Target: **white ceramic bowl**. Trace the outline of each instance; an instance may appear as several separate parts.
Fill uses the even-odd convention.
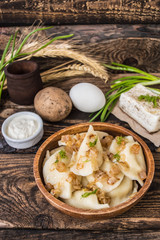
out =
[[[20,112],[13,114],[10,116],[3,122],[1,130],[3,135],[5,139],[8,144],[9,145],[14,148],[19,149],[25,149],[33,146],[38,143],[41,139],[43,135],[44,132],[43,127],[43,122],[40,116],[32,112],[26,111],[22,111],[24,112]],[[31,136],[27,138],[20,140],[22,139],[14,139],[8,136],[6,133],[8,125],[12,119],[13,120],[15,117],[22,116],[24,115],[29,115],[35,118],[38,123],[38,127],[35,133]]]

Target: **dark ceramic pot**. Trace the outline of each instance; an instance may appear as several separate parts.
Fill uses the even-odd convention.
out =
[[[14,62],[8,65],[5,69],[5,74],[7,78],[7,84],[9,95],[12,101],[17,104],[24,105],[29,105],[33,103],[34,99],[35,96],[38,91],[42,89],[43,85],[42,86],[42,81],[40,75],[38,64],[36,63],[37,62],[24,60],[25,61],[20,61]]]

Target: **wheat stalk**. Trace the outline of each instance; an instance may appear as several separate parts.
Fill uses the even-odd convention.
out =
[[[93,75],[94,76],[99,77],[106,81],[108,81],[108,74],[103,66],[94,59],[90,57],[86,57],[83,53],[80,53],[71,49],[66,49],[62,48],[62,43],[60,46],[61,48],[59,49],[57,44],[56,48],[53,48],[55,47],[51,45],[41,51],[40,51],[33,56],[38,57],[60,57],[70,58],[79,62],[83,64],[84,65],[72,65],[72,67],[70,66],[71,69],[78,70],[81,68],[81,71],[89,73]],[[83,67],[83,71],[82,69]],[[68,68],[69,70],[69,67]]]
[[[91,74],[95,77],[99,77],[99,78],[107,80],[106,79],[106,73],[103,77],[102,73],[97,71],[91,67],[86,65],[78,64],[72,64],[74,65],[69,65],[65,67],[62,67],[62,65],[58,68],[52,68],[47,71],[43,72],[41,75],[42,79],[44,82],[53,80],[57,78],[61,78],[81,75],[88,74],[86,73]],[[71,76],[69,76],[69,73],[71,73]]]

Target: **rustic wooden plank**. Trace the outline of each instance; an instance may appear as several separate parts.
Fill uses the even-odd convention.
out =
[[[74,229],[105,230],[110,231],[119,229],[120,231],[127,230],[159,230],[160,226],[160,193],[159,188],[160,180],[160,161],[159,163],[160,153],[154,154],[156,165],[156,170],[153,182],[149,190],[142,200],[135,206],[127,212],[118,217],[106,220],[91,221],[78,219],[65,215],[57,210],[47,202],[38,189],[34,180],[32,167],[33,165],[34,154],[1,154],[0,157],[0,199],[0,228],[32,228],[63,229]]]
[[[64,25],[56,26],[46,31],[49,33],[60,34],[74,34],[74,38],[82,43],[98,43],[105,40],[109,39],[126,38],[134,37],[135,38],[159,38],[160,30],[160,24],[140,24],[136,25],[131,24],[127,25],[123,24],[95,24],[97,25],[91,24],[93,25]],[[7,38],[17,30],[17,27],[21,32],[23,31],[27,28],[28,29],[29,28],[24,26],[24,27],[17,26],[15,27],[0,27],[0,40],[1,42],[0,49],[4,49],[4,43],[7,42]]]
[[[75,239],[82,240],[86,239],[87,240],[92,240],[97,239],[102,240],[106,239],[115,240],[138,240],[154,240],[152,239],[159,240],[160,238],[160,231],[155,231],[157,232],[151,231],[135,231],[125,232],[127,231],[122,232],[118,232],[114,231],[115,232],[97,231],[93,231],[63,230],[57,231],[51,230],[53,231],[45,230],[21,230],[17,229],[17,230],[12,229],[8,230],[4,229],[6,230],[0,230],[0,236],[2,240],[22,240],[20,239],[27,240],[33,239],[36,240],[40,240],[38,239],[44,240],[46,239],[63,240],[65,236],[65,240],[71,240]]]
[[[91,1],[77,0],[73,1],[67,0],[65,2],[60,0],[39,0],[35,1],[23,0],[2,0],[0,3],[1,14],[0,17],[1,24],[18,24],[32,24],[36,20],[41,20],[47,24],[74,24],[113,23],[160,23],[159,0],[153,1],[143,0],[139,1],[121,0],[102,1],[97,0]]]
[[[71,39],[71,44],[75,42],[78,50],[88,54],[92,56],[102,62],[107,62],[115,61],[134,66],[140,68],[149,72],[157,72],[160,66],[160,55],[159,57],[160,41],[159,37],[160,31],[160,25],[144,27],[140,26],[130,26],[125,29],[123,25],[108,25],[110,26],[102,25],[90,26],[92,27],[86,26],[84,27],[80,26],[68,27],[64,28],[64,26],[51,29],[48,33],[62,34],[66,34],[73,33],[74,35],[73,42]],[[40,62],[41,69],[48,68],[63,63],[67,59],[63,60],[58,58],[52,61],[48,59],[38,59],[39,64]],[[11,33],[12,30],[1,28],[2,33],[0,35],[0,50],[4,49],[4,47]]]

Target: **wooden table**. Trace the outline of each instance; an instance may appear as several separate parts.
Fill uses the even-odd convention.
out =
[[[132,239],[160,239],[160,149],[155,147],[152,143],[144,139],[153,153],[156,167],[154,180],[148,192],[139,203],[127,212],[117,217],[111,219],[95,221],[85,220],[81,220],[64,215],[49,204],[42,195],[35,184],[33,173],[33,159],[38,148],[45,139],[55,132],[67,126],[78,123],[89,121],[89,114],[80,112],[73,107],[72,113],[64,120],[56,123],[51,123],[44,121],[44,135],[41,141],[34,147],[24,150],[18,150],[8,146],[1,135],[0,141],[0,239],[6,240],[11,239],[15,240],[20,239],[76,239],[80,240],[87,239],[123,239],[127,240]],[[92,25],[88,26],[66,26],[56,27],[54,31],[60,31],[64,33],[69,33],[74,32],[77,39],[86,46],[91,55],[95,54],[106,62],[115,61],[134,65],[150,72],[158,72],[160,68],[160,43],[159,39],[160,29],[160,25]],[[0,124],[12,113],[25,110],[34,111],[33,106],[19,106],[11,102],[6,91],[4,92],[1,104],[0,115]],[[84,81],[91,82],[98,85],[105,93],[109,87],[109,83],[105,84],[102,80],[88,76],[86,77],[67,79],[67,81],[57,82],[55,86],[60,87],[67,92],[74,84]],[[14,28],[1,28],[0,40],[2,49],[11,32],[15,30]],[[125,123],[120,121],[111,115],[107,122],[109,122],[131,128]]]

